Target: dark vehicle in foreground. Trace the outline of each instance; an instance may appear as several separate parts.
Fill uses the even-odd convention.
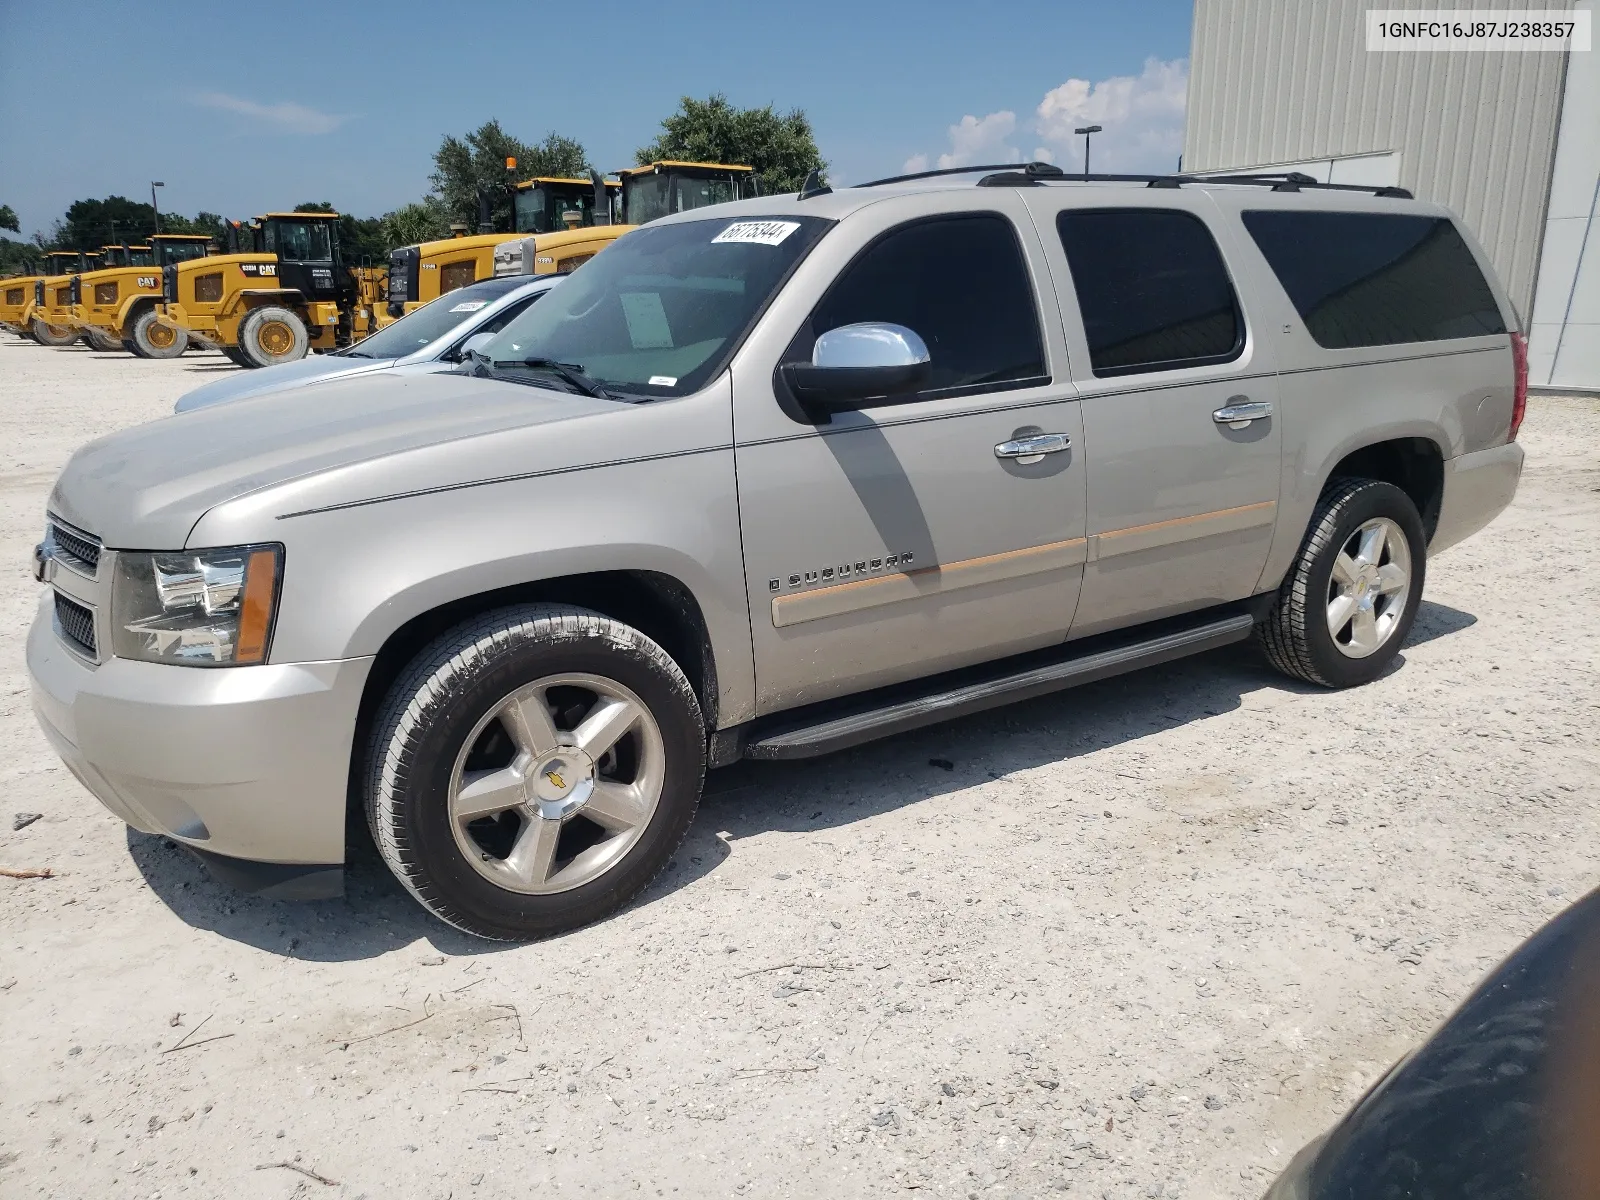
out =
[[[1429,1041],[1395,1065],[1330,1132],[1304,1148],[1268,1192],[1265,1200],[1591,1200],[1600,1195],[1600,892],[1596,890],[1544,926],[1489,975]]]

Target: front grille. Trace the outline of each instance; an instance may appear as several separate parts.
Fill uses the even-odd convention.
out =
[[[58,558],[85,571],[92,576],[96,574],[102,550],[101,542],[95,537],[52,517],[49,523],[49,535],[53,553]]]
[[[98,659],[93,611],[58,592],[54,595],[55,607],[55,622],[58,633],[64,641],[90,659]]]

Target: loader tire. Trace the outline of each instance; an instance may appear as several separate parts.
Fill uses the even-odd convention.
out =
[[[152,307],[140,314],[133,324],[131,339],[135,344],[140,357],[152,359],[169,359],[181,356],[187,347],[188,338],[187,331],[159,323],[156,311]]]
[[[239,331],[239,349],[250,366],[267,367],[304,358],[309,351],[309,334],[300,317],[290,309],[274,305],[267,305],[252,310],[241,323]]]
[[[78,332],[64,327],[51,325],[38,318],[33,318],[31,325],[31,331],[34,339],[43,345],[54,347],[63,347],[71,345],[79,340],[80,336]]]
[[[124,347],[121,341],[96,328],[85,330],[84,339],[92,350],[102,353],[121,353]]]

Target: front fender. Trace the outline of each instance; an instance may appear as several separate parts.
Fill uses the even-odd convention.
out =
[[[735,488],[730,399],[725,381],[700,396],[669,404],[636,406],[547,431],[526,443],[548,466],[527,462],[528,474],[514,474],[481,449],[478,481],[421,487],[419,470],[402,471],[414,491],[298,510],[290,496],[296,488],[273,489],[221,505],[202,516],[187,540],[191,547],[277,540],[285,546],[283,588],[271,652],[273,663],[356,658],[377,653],[398,628],[435,609],[492,591],[583,574],[620,571],[647,571],[675,579],[695,598],[706,623],[718,681],[718,711],[726,724],[753,716],[754,674]],[[602,457],[608,460],[585,467],[555,465]]]
[[[133,323],[137,318],[142,307],[149,306],[154,307],[159,301],[161,295],[157,292],[135,292],[121,302],[115,315],[115,327],[119,330],[130,331]]]

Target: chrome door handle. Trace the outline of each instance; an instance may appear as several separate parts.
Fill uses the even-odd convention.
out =
[[[1047,454],[1056,453],[1069,449],[1071,444],[1069,435],[1057,433],[1033,435],[1001,443],[994,447],[994,453],[997,458],[1016,460],[1021,465],[1028,465],[1039,461]]]
[[[1215,422],[1236,429],[1245,428],[1254,420],[1270,417],[1273,411],[1272,404],[1268,402],[1253,402],[1242,396],[1231,397],[1225,406],[1214,411],[1212,415]]]

